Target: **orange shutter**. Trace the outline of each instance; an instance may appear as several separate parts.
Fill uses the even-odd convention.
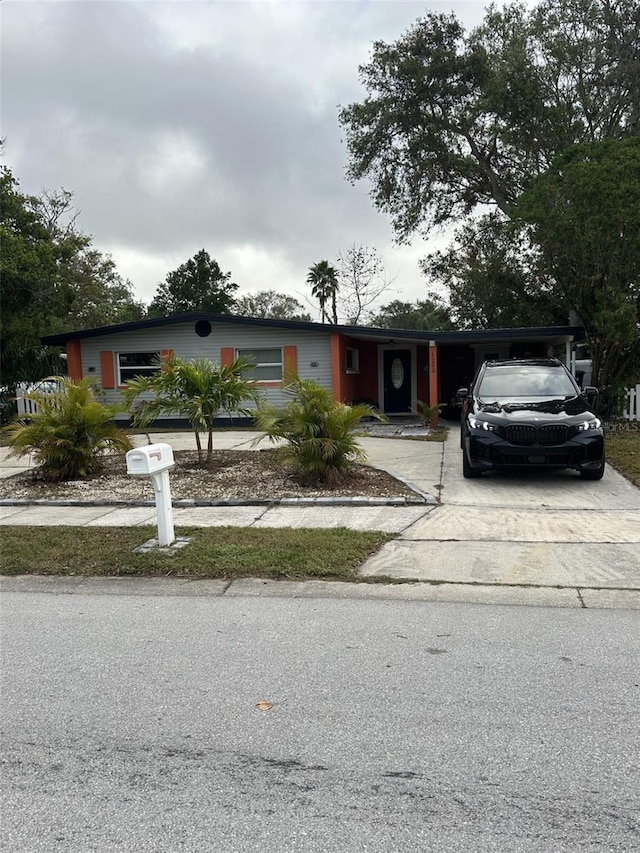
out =
[[[162,349],[160,355],[161,356],[162,370],[165,371],[167,362],[173,357],[174,353],[174,349]]]
[[[220,351],[221,361],[221,366],[227,366],[231,365],[234,361],[235,352],[233,347],[222,347]]]
[[[297,346],[285,346],[283,350],[284,374],[293,373],[297,375]]]
[[[107,389],[111,389],[115,388],[115,376],[114,353],[111,351],[102,351],[100,354],[101,376],[102,380],[102,388]]]
[[[74,381],[78,381],[82,379],[83,373],[82,366],[81,345],[79,340],[68,340],[66,343],[67,365],[67,372],[70,379]]]

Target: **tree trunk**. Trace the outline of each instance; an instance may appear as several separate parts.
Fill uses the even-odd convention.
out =
[[[198,453],[198,462],[201,463],[202,461],[202,449],[200,436],[199,431],[196,426],[195,430],[195,437],[196,445]]]

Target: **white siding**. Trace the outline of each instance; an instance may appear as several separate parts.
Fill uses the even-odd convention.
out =
[[[332,389],[330,333],[269,328],[230,324],[212,324],[212,333],[206,338],[199,337],[194,330],[194,323],[180,324],[85,339],[81,341],[83,375],[94,378],[102,388],[100,356],[101,351],[126,352],[173,350],[177,356],[187,360],[205,356],[215,363],[220,363],[222,347],[231,347],[235,349],[250,348],[295,346],[297,350],[297,370],[301,378],[314,380],[324,387]],[[278,387],[267,387],[262,390],[263,399],[270,404],[279,405],[286,403],[288,399]],[[106,402],[113,403],[120,402],[120,394],[118,390],[105,389]]]

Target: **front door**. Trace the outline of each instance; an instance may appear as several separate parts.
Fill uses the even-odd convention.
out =
[[[392,350],[384,350],[383,367],[384,412],[391,414],[402,414],[411,412],[412,377],[411,372],[411,350],[394,349]]]

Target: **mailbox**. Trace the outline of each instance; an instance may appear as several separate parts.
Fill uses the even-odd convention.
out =
[[[150,476],[157,473],[171,469],[174,465],[173,449],[169,444],[163,443],[157,443],[129,450],[126,454],[127,472],[133,476]]]
[[[158,526],[158,543],[160,547],[170,546],[175,540],[170,485],[168,472],[174,465],[173,448],[167,443],[157,443],[129,450],[126,455],[127,471],[130,475],[140,477],[147,476],[151,479],[155,493],[157,522]]]

